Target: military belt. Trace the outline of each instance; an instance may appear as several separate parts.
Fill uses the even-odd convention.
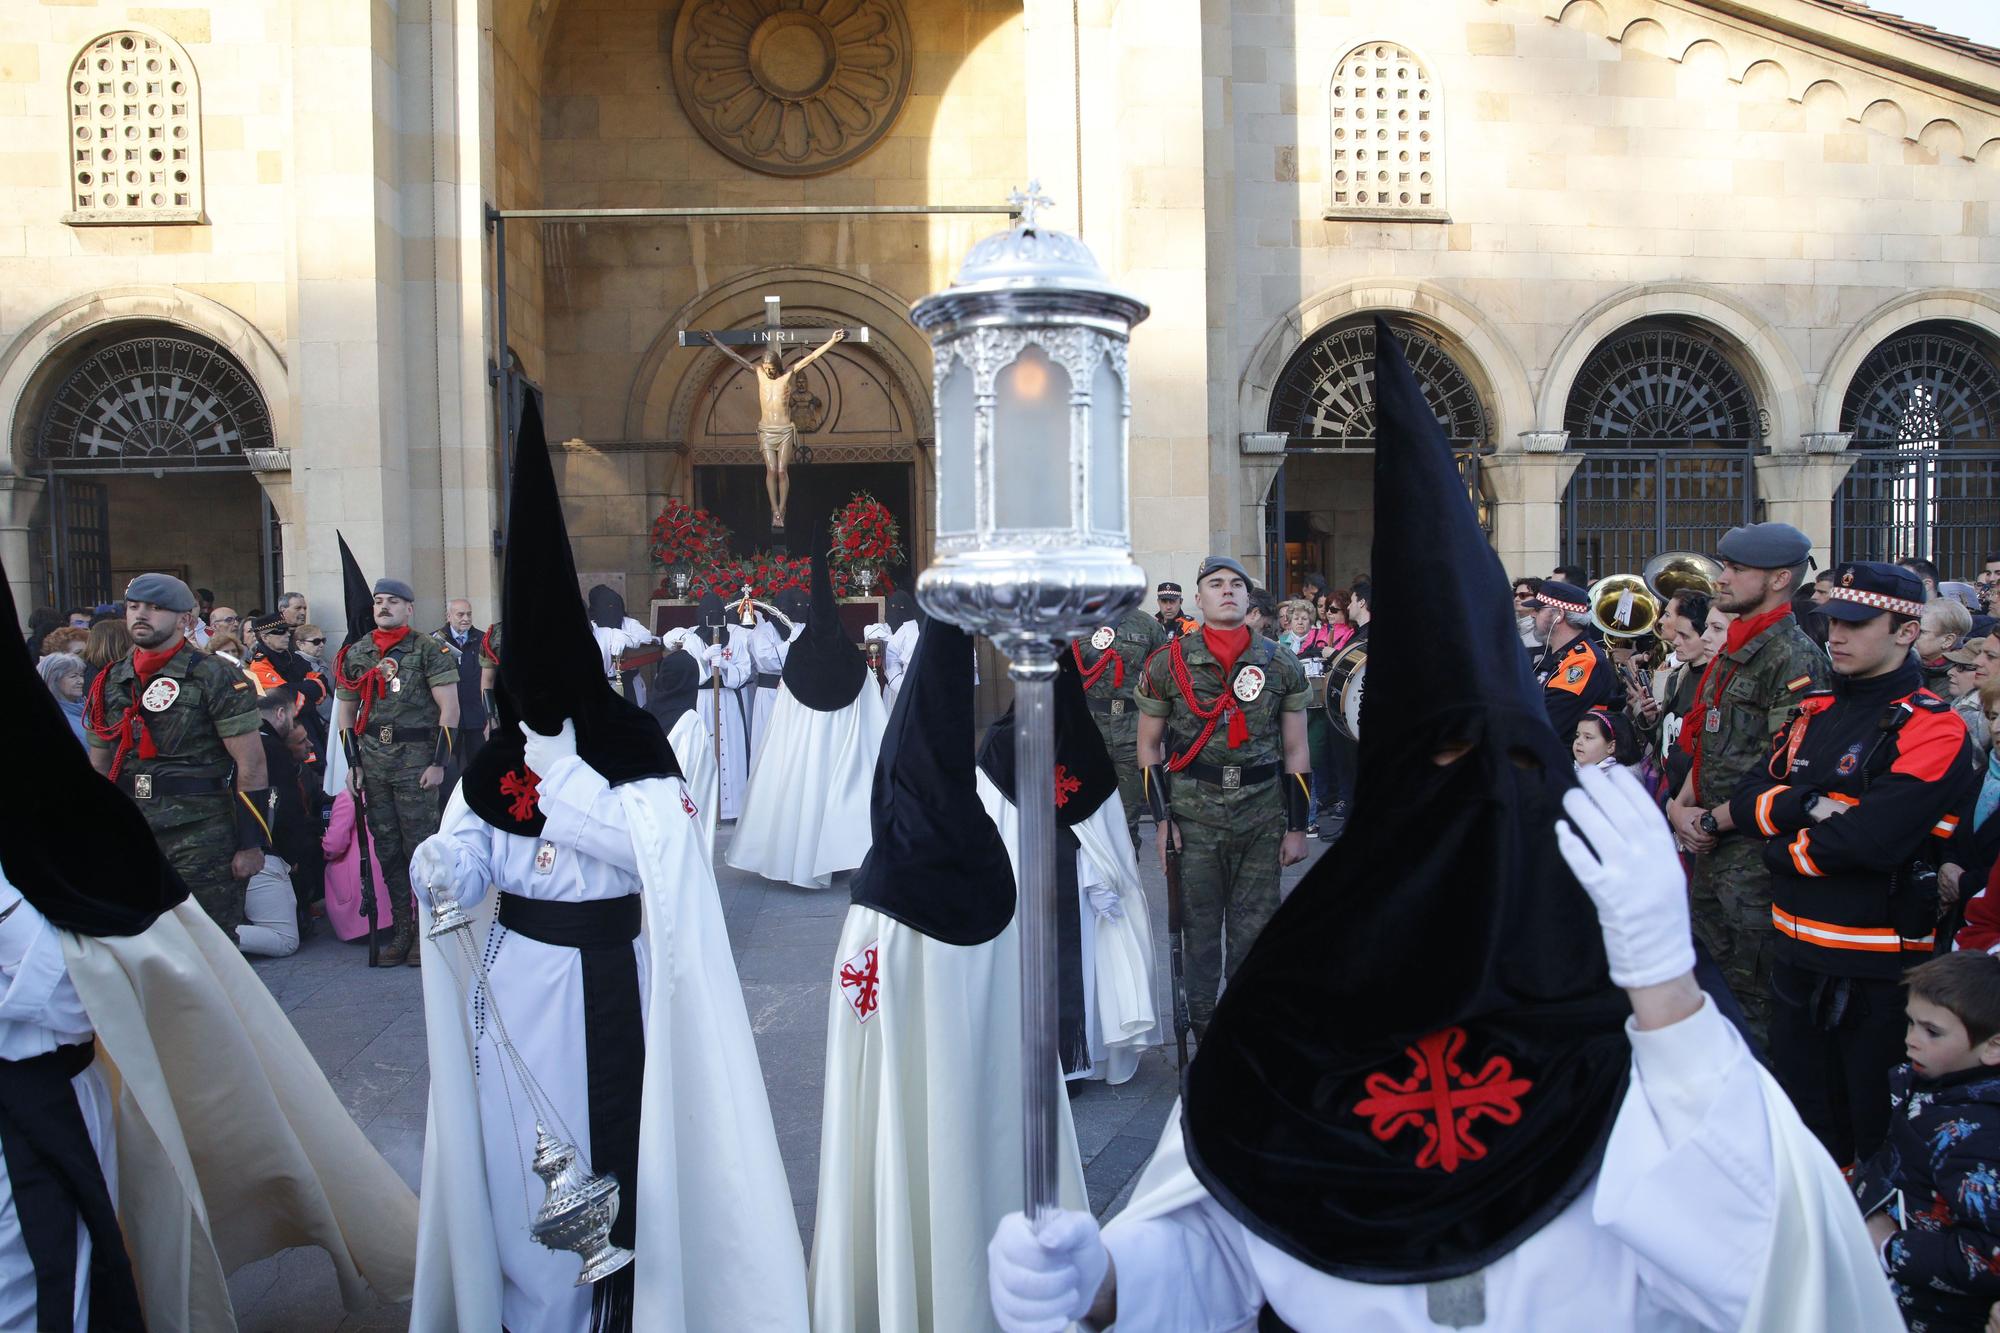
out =
[[[226,770],[215,774],[169,774],[121,773],[117,785],[136,800],[147,801],[174,796],[226,795],[233,787],[232,774]]]
[[[1086,701],[1092,713],[1108,715],[1121,715],[1127,712],[1131,706],[1128,700],[1116,698],[1110,700],[1091,698]]]
[[[369,727],[364,734],[366,738],[383,744],[398,743],[435,742],[437,726],[409,727],[381,724]]]
[[[1229,791],[1253,786],[1272,780],[1280,775],[1282,764],[1275,761],[1251,766],[1226,766],[1195,762],[1180,771],[1182,775]]]
[[[760,688],[767,688],[774,689],[778,688],[782,681],[782,673],[760,672],[755,675],[755,684]]]

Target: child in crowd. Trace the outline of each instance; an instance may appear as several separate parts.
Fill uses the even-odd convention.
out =
[[[1578,722],[1572,744],[1572,756],[1577,769],[1596,768],[1607,770],[1635,765],[1640,757],[1635,728],[1623,713],[1615,713],[1600,707],[1593,709]]]
[[[1906,973],[1909,1062],[1890,1072],[1892,1115],[1888,1138],[1854,1175],[1855,1192],[1911,1333],[1976,1333],[1987,1326],[1987,1313],[2000,1294],[2000,958],[1981,952],[1956,952],[1931,959]]]

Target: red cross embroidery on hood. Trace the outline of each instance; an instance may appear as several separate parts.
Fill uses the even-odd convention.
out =
[[[508,772],[501,778],[500,793],[513,799],[509,809],[510,816],[517,821],[525,821],[537,812],[539,776],[525,766],[518,772]]]
[[[1515,1124],[1521,1116],[1520,1099],[1534,1086],[1531,1080],[1515,1077],[1510,1059],[1497,1055],[1488,1060],[1477,1076],[1467,1076],[1457,1062],[1467,1038],[1463,1028],[1452,1027],[1425,1037],[1404,1052],[1413,1063],[1413,1077],[1401,1082],[1383,1073],[1369,1074],[1364,1085],[1369,1095],[1356,1104],[1355,1113],[1370,1118],[1370,1131],[1377,1140],[1387,1143],[1407,1127],[1416,1126],[1424,1137],[1415,1162],[1419,1169],[1439,1168],[1451,1174],[1463,1163],[1483,1159],[1488,1149],[1469,1134],[1474,1120],[1484,1117],[1502,1124]]]
[[[1081,780],[1068,774],[1066,768],[1058,763],[1055,769],[1055,804],[1059,809],[1065,806],[1070,796],[1081,790]]]

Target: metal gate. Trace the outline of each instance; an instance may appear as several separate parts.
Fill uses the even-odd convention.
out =
[[[103,482],[55,473],[50,479],[50,510],[59,520],[51,525],[52,553],[49,603],[60,610],[79,605],[93,606],[110,601],[109,572],[109,531],[107,489]]]
[[[1890,562],[1912,556],[1931,558],[1947,578],[1971,578],[1990,554],[2000,550],[2000,449],[1849,450],[1852,466],[1834,498],[1834,559]]]
[[[1564,562],[1582,565],[1592,578],[1640,570],[1651,557],[1664,551],[1685,550],[1712,553],[1719,538],[1734,526],[1755,520],[1752,450],[1748,445],[1732,449],[1705,450],[1692,448],[1588,450],[1569,483],[1563,502],[1562,550]]]
[[[1272,593],[1281,600],[1296,591],[1289,586],[1285,525],[1287,497],[1286,465],[1292,458],[1307,456],[1339,457],[1356,455],[1373,457],[1373,446],[1333,448],[1317,447],[1311,442],[1314,437],[1294,437],[1267,492],[1263,509],[1263,539],[1267,577]],[[1493,528],[1492,508],[1481,487],[1481,450],[1467,448],[1453,450],[1453,457],[1482,531],[1491,543]]]

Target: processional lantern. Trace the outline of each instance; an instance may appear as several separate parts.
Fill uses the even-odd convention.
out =
[[[932,340],[936,439],[936,557],[918,580],[917,597],[925,612],[992,639],[1008,656],[1015,689],[1016,805],[1020,820],[1017,910],[1022,974],[1026,1208],[1031,1219],[1055,1208],[1058,1098],[1053,691],[1058,655],[1079,634],[1117,619],[1144,598],[1145,572],[1132,560],[1128,493],[1129,333],[1150,312],[1144,303],[1113,286],[1078,238],[1037,224],[1036,212],[1050,203],[1033,183],[1009,197],[1020,216],[1014,228],[976,243],[949,288],[916,302],[911,319]]]

